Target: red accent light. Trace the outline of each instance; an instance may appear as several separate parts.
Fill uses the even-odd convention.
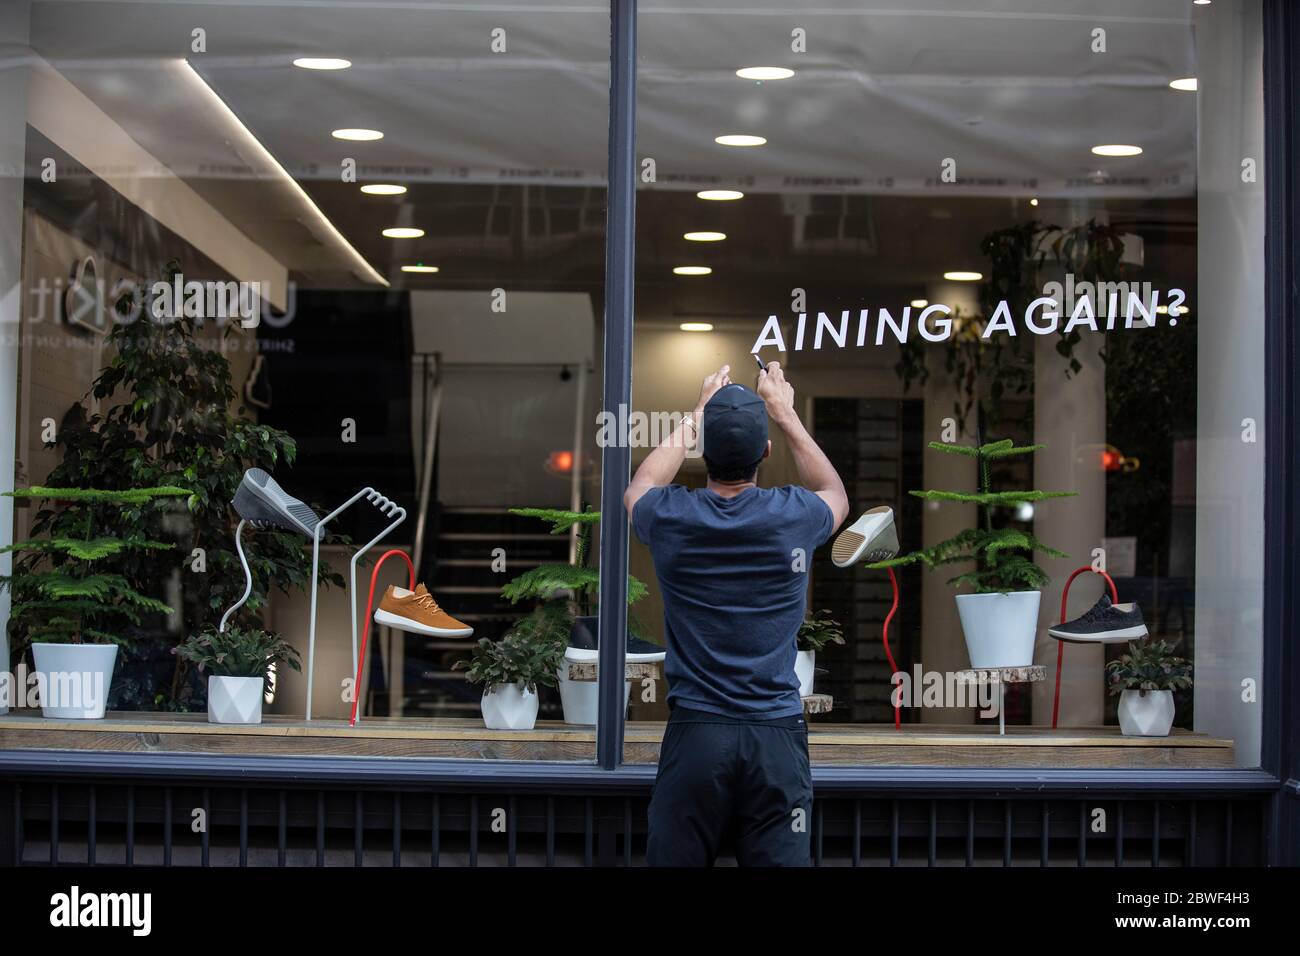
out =
[[[1102,462],[1103,470],[1108,471],[1117,471],[1121,468],[1122,462],[1122,458],[1118,452],[1107,450],[1102,453]]]
[[[551,470],[559,472],[568,473],[572,471],[574,464],[574,455],[572,451],[560,451],[552,452],[549,457],[549,464]]]

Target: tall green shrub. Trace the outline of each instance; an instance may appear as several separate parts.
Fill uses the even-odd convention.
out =
[[[242,595],[244,579],[234,547],[235,518],[229,505],[246,468],[258,467],[271,471],[294,462],[297,447],[288,433],[253,421],[236,399],[229,362],[223,352],[197,339],[200,321],[186,316],[158,321],[147,307],[132,317],[129,296],[115,304],[119,319],[107,338],[111,359],[98,375],[87,397],[102,404],[102,411],[88,412],[81,402],[70,407],[56,435],[61,461],[46,479],[46,484],[80,488],[124,489],[176,485],[190,489],[183,514],[169,513],[151,505],[123,511],[118,534],[173,542],[182,554],[179,624],[174,637],[157,620],[140,622],[138,657],[165,661],[171,680],[123,679],[120,706],[186,706],[183,663],[167,651],[186,635],[202,632]],[[239,619],[253,624],[273,585],[287,594],[310,584],[310,552],[301,536],[278,530],[258,531],[255,546],[245,548],[254,581],[252,594]],[[150,551],[126,550],[105,559],[106,565],[142,592],[162,600],[177,562]],[[67,512],[45,508],[34,519],[33,532],[59,538],[69,533]],[[255,343],[232,321],[219,333],[222,342],[239,349]],[[322,579],[342,586],[342,576],[323,568]],[[173,261],[165,271],[168,282],[180,266]]]

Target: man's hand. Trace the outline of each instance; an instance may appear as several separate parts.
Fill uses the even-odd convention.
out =
[[[701,389],[700,397],[696,407],[697,410],[702,410],[709,400],[722,388],[731,383],[729,376],[730,365],[724,365],[716,372],[710,374],[704,379]]]
[[[768,363],[765,369],[759,372],[755,391],[764,401],[770,417],[776,424],[782,425],[795,415],[794,402],[794,388],[785,378],[779,362],[774,361]]]

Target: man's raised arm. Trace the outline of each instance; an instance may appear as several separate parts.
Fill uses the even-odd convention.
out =
[[[756,391],[763,398],[772,421],[782,429],[792,452],[801,484],[822,498],[831,510],[834,517],[834,528],[838,528],[848,516],[849,504],[843,482],[832,464],[808,432],[795,411],[793,386],[787,381],[778,362],[770,362],[759,375]]]
[[[728,365],[724,365],[716,372],[705,378],[698,401],[694,409],[661,444],[651,451],[634,474],[623,498],[625,509],[630,516],[638,500],[651,488],[667,485],[673,481],[684,460],[687,447],[698,441],[698,433],[704,406],[715,393],[730,382]]]

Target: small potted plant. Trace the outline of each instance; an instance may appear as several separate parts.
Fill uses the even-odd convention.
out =
[[[268,688],[271,669],[282,662],[295,670],[301,669],[297,650],[276,633],[232,624],[222,631],[210,627],[173,649],[173,653],[196,666],[200,673],[208,671],[208,722],[227,724],[261,724],[262,704]]]
[[[977,445],[929,442],[931,450],[975,459],[979,489],[973,492],[938,490],[909,491],[911,495],[929,501],[973,504],[979,507],[979,524],[933,546],[900,557],[867,565],[881,569],[921,562],[929,568],[971,561],[973,569],[948,580],[955,587],[970,586],[974,593],[958,594],[955,598],[972,668],[980,669],[1028,666],[1032,664],[1042,586],[1050,580],[1048,574],[1031,559],[1035,551],[1058,559],[1067,555],[1043,544],[1032,533],[1010,526],[995,529],[992,515],[997,508],[1014,508],[1043,500],[1073,496],[1076,492],[1050,492],[1034,490],[993,490],[990,474],[991,463],[1008,457],[1031,454],[1041,449],[1042,445],[1017,446],[1009,439]]]
[[[596,605],[599,587],[599,569],[592,565],[592,532],[602,515],[588,507],[582,511],[535,508],[511,508],[510,513],[550,523],[552,535],[566,534],[577,525],[575,557],[571,564],[544,564],[530,569],[502,586],[502,595],[513,603],[528,600],[539,602],[533,611],[518,622],[511,632],[538,639],[555,637],[579,647],[595,647],[598,622]],[[591,681],[570,681],[563,657],[558,664],[556,685],[560,692],[564,721],[571,724],[592,726],[596,723],[598,684]],[[629,574],[627,596],[629,606],[643,598],[648,591],[642,582]],[[630,683],[624,682],[625,708],[630,695]],[[628,625],[634,637],[641,637],[633,621]]]
[[[1130,644],[1127,652],[1106,665],[1110,693],[1119,695],[1118,716],[1122,734],[1128,736],[1168,736],[1175,714],[1173,691],[1189,688],[1192,684],[1192,665],[1184,659],[1174,655],[1173,645],[1164,641],[1144,641]]]
[[[799,693],[802,698],[813,695],[816,654],[830,643],[841,645],[845,644],[840,623],[830,617],[830,610],[822,609],[809,615],[800,628],[796,635],[797,648],[795,672],[799,682]]]
[[[481,711],[486,728],[506,730],[531,730],[535,725],[539,704],[536,685],[556,686],[558,670],[564,658],[565,644],[561,641],[532,639],[521,632],[511,632],[498,642],[485,638],[476,641],[472,658],[454,663],[453,670],[465,670],[467,681],[485,686],[481,702]]]
[[[119,536],[110,533],[120,523],[119,510],[140,511],[158,499],[191,495],[187,489],[165,486],[122,490],[34,487],[4,493],[9,497],[42,500],[53,503],[70,533],[51,533],[0,548],[0,552],[21,553],[12,575],[0,578],[0,586],[11,588],[12,602],[9,625],[18,645],[31,644],[43,715],[48,718],[98,719],[104,716],[119,644],[126,640],[125,627],[140,624],[146,614],[170,614],[173,610],[166,604],[135,589],[125,575],[103,569],[104,561],[126,553],[141,555],[173,547],[135,533]]]

